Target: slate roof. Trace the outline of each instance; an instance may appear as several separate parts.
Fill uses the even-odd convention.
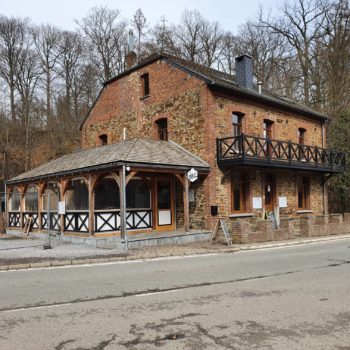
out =
[[[67,175],[91,172],[98,170],[110,169],[126,163],[131,166],[136,165],[142,167],[169,168],[186,170],[193,167],[197,170],[207,172],[209,171],[209,165],[200,158],[194,155],[174,142],[169,141],[138,139],[136,138],[116,143],[80,151],[66,155],[51,161],[13,178],[7,181],[7,184],[21,183],[46,179]]]
[[[328,119],[328,117],[316,111],[297,102],[284,97],[267,90],[263,89],[260,95],[257,87],[251,89],[240,86],[236,81],[235,76],[195,63],[164,53],[160,53],[151,55],[135,66],[112,78],[104,83],[105,86],[114,81],[136,70],[160,59],[162,59],[175,66],[205,81],[211,88],[219,87],[228,90],[237,94],[253,98],[257,101],[268,103],[280,108],[290,110],[314,118],[324,120]]]

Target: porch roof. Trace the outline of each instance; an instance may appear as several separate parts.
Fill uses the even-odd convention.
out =
[[[138,139],[136,138],[116,143],[80,151],[66,155],[51,161],[17,176],[7,181],[7,184],[25,183],[42,180],[47,180],[59,177],[99,171],[108,170],[126,164],[130,166],[149,168],[183,170],[187,170],[193,167],[200,172],[209,172],[209,164],[174,142],[169,141]]]

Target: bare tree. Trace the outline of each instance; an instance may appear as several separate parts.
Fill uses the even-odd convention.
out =
[[[209,67],[211,67],[218,59],[221,54],[223,47],[222,48],[223,37],[223,33],[218,22],[211,22],[207,20],[203,19],[201,22],[201,29],[199,33],[199,37],[201,42],[202,48],[199,54],[201,59],[200,58],[201,63]]]
[[[61,35],[61,31],[58,29],[50,25],[40,25],[42,26],[33,28],[32,33],[34,45],[40,61],[40,67],[43,75],[42,80],[46,97],[46,122],[49,128],[50,128],[52,121],[52,85],[57,75],[54,70],[57,64],[58,59],[61,53],[60,47]]]
[[[136,11],[131,22],[134,28],[136,29],[137,33],[138,44],[137,47],[137,53],[138,61],[140,61],[141,55],[141,40],[142,38],[145,34],[145,30],[147,27],[147,20],[142,11],[140,7],[139,9],[136,10]]]
[[[14,122],[16,121],[15,100],[15,94],[16,68],[18,65],[18,60],[26,40],[26,37],[29,21],[28,19],[12,18],[8,18],[4,16],[0,16],[0,75],[4,80],[9,88],[11,117]]]
[[[271,34],[283,36],[294,51],[301,70],[301,75],[300,80],[302,85],[304,101],[306,105],[310,105],[310,91],[312,84],[311,69],[313,64],[315,43],[318,39],[324,35],[323,27],[326,16],[327,8],[327,3],[323,0],[297,0],[293,3],[285,3],[281,10],[281,16],[273,19],[268,18],[261,21],[261,26],[270,30]]]
[[[124,53],[126,40],[126,29],[127,25],[125,21],[119,19],[120,11],[116,9],[115,10],[104,7],[93,7],[88,16],[84,18],[80,21],[76,21],[90,42],[95,53],[95,66],[99,69],[101,78],[103,80],[108,80],[114,75],[120,72],[123,66]]]
[[[201,53],[203,47],[201,41],[200,36],[202,25],[203,18],[200,13],[196,10],[190,11],[185,9],[181,18],[180,24],[174,28],[175,34],[183,57],[188,60],[194,62],[199,62],[200,60],[199,56]]]

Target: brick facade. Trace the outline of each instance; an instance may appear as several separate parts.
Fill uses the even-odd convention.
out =
[[[228,218],[232,213],[232,195],[231,182],[243,174],[248,179],[245,197],[245,212],[251,214],[253,218],[229,218],[236,241],[259,241],[290,238],[306,224],[299,217],[297,202],[297,185],[298,177],[303,176],[310,179],[310,195],[308,208],[313,215],[321,215],[325,213],[325,204],[327,200],[323,192],[322,181],[323,177],[320,173],[270,168],[244,167],[234,167],[224,170],[218,168],[216,156],[216,138],[232,136],[232,112],[240,112],[243,116],[243,133],[254,136],[263,137],[263,124],[266,119],[274,122],[272,138],[298,143],[298,129],[306,130],[305,143],[312,146],[324,147],[322,133],[322,121],[286,111],[282,108],[271,107],[268,102],[264,103],[246,99],[239,98],[232,93],[219,91],[211,87],[198,77],[171,64],[165,60],[159,59],[106,84],[99,97],[82,127],[82,147],[89,148],[99,145],[99,135],[107,134],[109,143],[122,140],[124,127],[128,139],[132,137],[158,139],[156,120],[167,118],[169,139],[179,144],[186,149],[209,163],[211,172],[205,177],[190,185],[190,189],[194,189],[195,201],[189,205],[191,228],[200,229],[212,229],[217,218],[210,215],[210,207],[217,204],[220,217]],[[274,205],[278,203],[278,197],[287,197],[287,208],[280,208],[281,224],[280,229],[273,233],[270,229],[271,223],[261,219],[265,209],[253,209],[252,197],[261,197],[264,204],[264,180],[267,174],[273,174],[275,181]],[[183,218],[182,194],[181,186],[177,185],[176,216],[178,225],[182,226]],[[149,96],[143,96],[141,76],[148,73],[150,90]],[[298,220],[298,224],[291,224],[288,219]]]

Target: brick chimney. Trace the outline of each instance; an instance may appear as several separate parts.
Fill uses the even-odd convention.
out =
[[[128,69],[136,65],[137,63],[137,56],[134,50],[134,41],[133,30],[131,29],[129,30],[128,45],[128,51],[125,60],[126,65],[126,69]]]
[[[253,61],[251,56],[245,55],[244,55],[237,57],[235,60],[235,66],[236,80],[239,85],[243,87],[252,89],[253,87]]]

